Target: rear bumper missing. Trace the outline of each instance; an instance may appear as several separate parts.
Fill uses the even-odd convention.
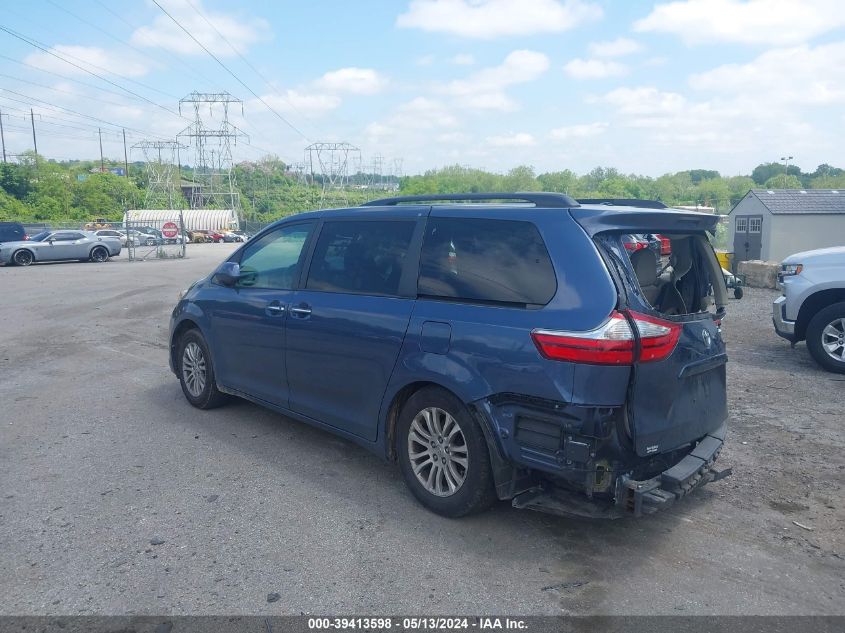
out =
[[[614,500],[592,500],[572,492],[543,486],[536,487],[522,493],[513,498],[513,507],[528,508],[566,516],[585,516],[595,518],[621,518],[627,516],[639,517],[670,507],[674,502],[707,483],[720,480],[732,474],[731,468],[716,470],[713,465],[722,448],[727,426],[723,424],[720,428],[705,436],[694,449],[673,466],[649,480],[634,480],[626,475],[617,477]]]

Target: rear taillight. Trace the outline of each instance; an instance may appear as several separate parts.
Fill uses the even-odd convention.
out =
[[[30,240],[30,238],[26,233],[24,236],[24,241]]]
[[[635,252],[642,249],[647,247],[647,244],[640,242],[624,242],[624,247],[629,251]]]
[[[579,332],[536,330],[532,332],[532,338],[540,353],[548,359],[602,365],[632,365],[634,360],[634,336],[628,321],[622,313],[614,311],[603,325],[593,330]],[[680,337],[681,325],[669,321],[633,312],[629,312],[638,329],[640,337],[640,362],[651,362],[665,359],[672,353]]]

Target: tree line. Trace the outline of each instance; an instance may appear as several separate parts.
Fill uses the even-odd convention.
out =
[[[539,173],[529,166],[518,166],[503,174],[456,165],[435,169],[399,179],[399,195],[481,192],[547,191],[566,193],[577,198],[628,198],[661,200],[669,205],[698,205],[715,207],[719,213],[727,213],[751,188],[845,188],[845,170],[824,163],[811,172],[804,172],[796,165],[765,163],[755,167],[749,175],[725,176],[714,170],[694,169],[653,177],[622,173],[613,167],[597,167],[581,176],[569,170]],[[188,202],[174,181],[174,195],[151,198],[147,193],[146,174],[143,163],[130,164],[128,177],[100,171],[99,161],[54,161],[29,153],[20,157],[17,163],[0,163],[0,220],[30,222],[88,221],[94,218],[120,219],[126,208],[187,208]],[[398,194],[366,186],[366,182],[375,180],[367,174],[352,174],[350,180],[355,186],[342,191],[322,192],[319,183],[311,184],[274,155],[235,165],[234,174],[245,218],[265,222],[308,209],[359,204],[370,199]],[[184,165],[173,177],[190,183],[193,175],[190,167]],[[108,167],[124,167],[117,163]]]

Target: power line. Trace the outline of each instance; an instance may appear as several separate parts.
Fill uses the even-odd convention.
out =
[[[213,59],[225,70],[278,118],[303,138],[308,141],[311,141],[305,134],[273,108],[260,96],[253,90],[232,71],[215,55],[204,45],[185,27],[173,16],[161,6],[158,0],[152,0],[153,3]]]
[[[83,17],[76,14],[62,6],[54,0],[47,0],[47,2],[64,12],[115,41],[137,52],[146,57],[150,55],[150,52],[142,50],[127,41],[100,27]],[[197,77],[208,83],[209,85],[213,85],[213,81],[188,64],[183,59],[179,59],[180,63]],[[99,0],[94,0],[98,5],[131,28],[134,29],[135,27],[105,4]],[[166,60],[168,64],[173,60],[171,59]],[[161,57],[157,57],[163,61]]]
[[[256,68],[217,28],[190,0],[185,0],[190,7],[203,19],[228,46],[262,81],[275,92],[294,110],[301,116],[313,124],[309,117],[303,113]]]
[[[26,43],[91,75],[157,107],[175,116],[182,118],[180,114],[137,93],[75,63],[48,49],[23,35],[19,34],[4,26],[0,25],[1,30]],[[160,93],[157,89],[153,89]],[[93,64],[89,64],[95,67]]]
[[[90,96],[86,97],[70,90],[64,90],[29,80],[2,73],[0,73],[0,77],[2,77],[31,85],[48,90],[77,97],[81,97],[90,99]],[[114,101],[110,101],[98,98],[96,102],[122,107],[126,107],[128,103],[119,103]],[[111,93],[115,95],[119,93]]]
[[[136,128],[115,123],[96,117],[78,112],[69,108],[55,104],[11,90],[7,88],[0,88],[0,92],[8,92],[22,97],[29,101],[24,101],[3,95],[3,98],[30,106],[32,102],[38,102],[45,105],[40,106],[45,107],[53,110],[60,109],[80,117],[100,122],[113,127],[129,129],[147,135],[158,136],[161,138],[167,138],[160,135],[152,134],[150,132]]]
[[[71,77],[47,70],[20,60],[15,59],[6,55],[0,54],[0,58],[30,68],[39,72],[51,75],[65,81],[70,81],[97,90],[122,97],[126,97],[126,94],[112,90],[83,81],[77,78]]]

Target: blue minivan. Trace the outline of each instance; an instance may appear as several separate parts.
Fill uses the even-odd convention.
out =
[[[190,286],[173,311],[170,326],[170,364],[189,403],[202,410],[218,406],[231,396],[244,398],[351,440],[398,464],[409,489],[422,504],[441,515],[456,517],[483,510],[498,500],[559,514],[599,517],[639,516],[666,507],[699,486],[731,473],[714,467],[726,430],[726,354],[720,327],[726,304],[725,282],[708,237],[718,222],[715,216],[662,208],[579,203],[566,195],[545,193],[405,196],[374,201],[355,208],[323,210],[291,216],[268,227],[238,249],[210,275]],[[651,248],[628,252],[622,236],[658,233],[671,240],[671,256],[662,258]]]

